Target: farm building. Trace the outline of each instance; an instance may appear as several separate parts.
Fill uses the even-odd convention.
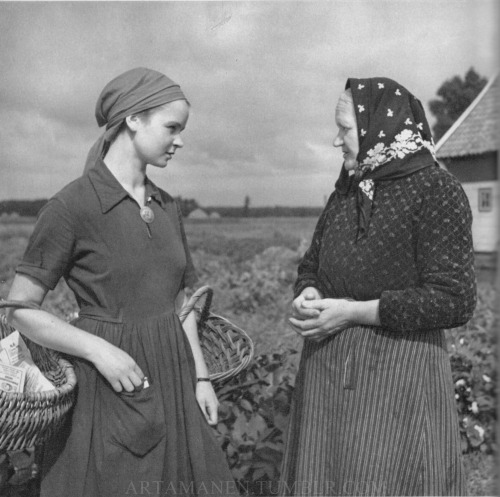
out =
[[[208,219],[209,217],[207,213],[207,212],[200,208],[197,208],[191,212],[188,216],[189,219],[194,219],[201,220]]]
[[[474,247],[476,252],[492,253],[498,250],[499,212],[498,164],[500,110],[499,105],[500,93],[498,81],[498,74],[492,78],[481,92],[454,124],[437,143],[436,150],[438,161],[460,180],[467,195],[470,203],[473,215],[473,231]]]

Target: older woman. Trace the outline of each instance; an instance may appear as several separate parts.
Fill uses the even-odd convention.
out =
[[[349,79],[335,111],[339,131],[333,145],[342,149],[345,162],[335,188],[317,224],[311,245],[299,266],[290,325],[305,339],[296,386],[282,476],[282,493],[289,495],[462,495],[466,493],[451,372],[443,329],[457,326],[469,321],[475,306],[475,284],[471,230],[471,213],[466,196],[455,178],[435,163],[430,130],[420,101],[399,84],[387,78]]]

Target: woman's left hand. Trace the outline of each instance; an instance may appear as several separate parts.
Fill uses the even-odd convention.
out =
[[[293,329],[304,338],[320,341],[328,337],[336,334],[353,324],[351,316],[352,316],[351,309],[352,301],[341,299],[316,299],[302,302],[302,307],[320,310],[319,316],[305,320],[301,320],[291,317],[289,321]]]
[[[216,425],[218,421],[218,410],[219,402],[216,395],[211,382],[198,382],[196,388],[196,398],[199,405],[207,421],[211,425]]]

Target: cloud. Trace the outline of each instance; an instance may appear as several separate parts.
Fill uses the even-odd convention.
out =
[[[103,86],[114,76],[134,66],[147,66],[164,72],[182,85],[193,107],[184,138],[185,146],[165,172],[151,170],[151,178],[173,193],[192,196],[207,204],[237,202],[249,193],[254,205],[321,202],[333,187],[342,156],[330,146],[335,133],[334,108],[347,77],[384,75],[399,80],[426,103],[444,80],[456,74],[464,74],[471,65],[489,77],[497,64],[496,53],[495,4],[493,0],[452,2],[436,0],[415,2],[354,0],[321,2],[0,2],[0,115],[5,125],[0,136],[3,178],[0,187],[0,198],[51,196],[57,189],[81,173],[87,151],[100,132],[94,118],[94,104]]]

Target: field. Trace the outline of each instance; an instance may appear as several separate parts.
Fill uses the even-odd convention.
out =
[[[241,393],[237,382],[220,392],[225,412],[218,427],[218,436],[228,456],[234,476],[243,483],[263,479],[272,481],[279,477],[278,471],[283,443],[281,425],[286,417],[289,398],[302,342],[286,324],[297,264],[308,245],[315,225],[314,218],[241,218],[206,221],[186,221],[185,227],[194,262],[199,276],[198,286],[209,284],[214,290],[213,311],[223,315],[245,330],[254,339],[257,360],[252,372],[254,386]],[[496,495],[495,479],[496,461],[496,308],[497,296],[493,285],[494,277],[492,268],[478,270],[479,303],[474,318],[467,326],[448,332],[449,348],[456,385],[457,409],[460,418],[463,446],[471,495]],[[0,297],[5,298],[32,228],[32,222],[0,223]],[[74,299],[62,281],[47,297],[45,307],[67,320],[77,311]],[[270,445],[269,433],[277,434]],[[261,380],[266,374],[274,380]],[[267,460],[262,454],[272,454]],[[278,400],[284,404],[280,409]]]

